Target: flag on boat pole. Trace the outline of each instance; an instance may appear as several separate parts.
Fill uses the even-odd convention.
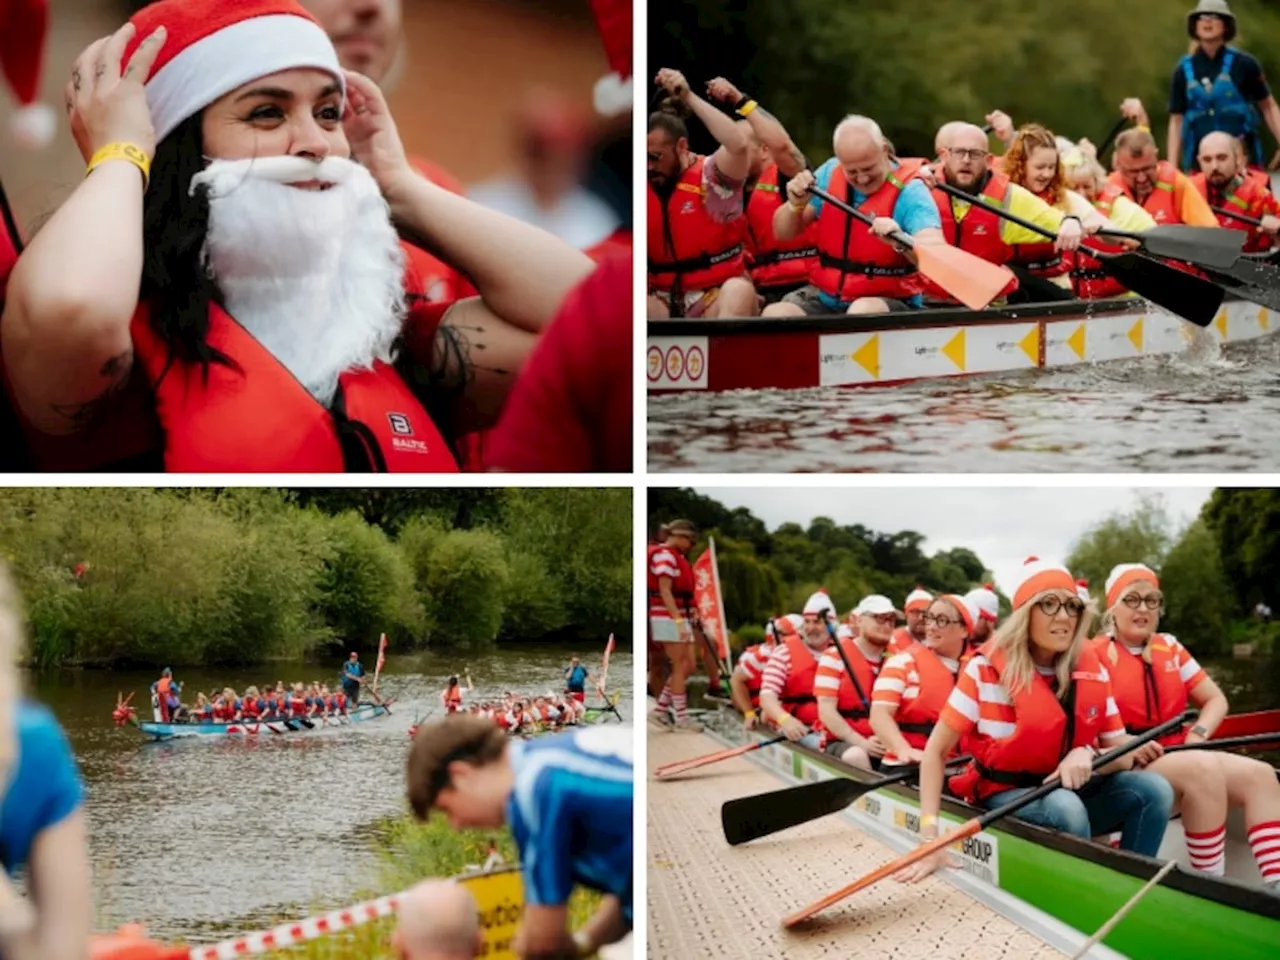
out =
[[[387,636],[382,632],[380,640],[379,650],[375,666],[375,673],[373,687],[373,695],[377,695],[379,673],[385,664],[385,652],[387,645]]]
[[[597,683],[597,691],[602,699],[607,700],[607,677],[610,655],[615,647],[615,638],[612,633],[608,640],[603,654],[601,670]]]
[[[714,538],[710,538],[708,549],[694,563],[695,593],[695,603],[704,635],[711,644],[726,677],[731,671],[728,631],[725,625],[723,599],[717,565]]]

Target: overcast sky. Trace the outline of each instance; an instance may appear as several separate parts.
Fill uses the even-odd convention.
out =
[[[926,554],[961,546],[971,549],[996,574],[996,582],[1007,595],[1019,566],[1029,555],[1063,562],[1081,533],[1113,513],[1126,511],[1137,504],[1140,493],[1159,493],[1179,529],[1196,517],[1213,488],[990,488],[982,489],[910,488],[892,489],[860,488],[695,488],[697,492],[717,500],[730,508],[746,507],[772,530],[789,521],[806,526],[814,517],[827,516],[842,525],[861,524],[876,532],[891,533],[912,529],[926,537],[923,547]]]

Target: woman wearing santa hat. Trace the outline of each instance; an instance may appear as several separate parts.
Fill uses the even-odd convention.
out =
[[[1270,764],[1226,752],[1186,751],[1166,754],[1163,747],[1180,742],[1195,743],[1210,738],[1230,708],[1225,694],[1174,636],[1157,632],[1164,601],[1155,572],[1141,563],[1116,565],[1106,581],[1105,633],[1093,641],[1093,650],[1110,673],[1119,712],[1129,732],[1140,733],[1177,716],[1192,703],[1201,709],[1195,726],[1188,732],[1171,735],[1137,749],[1134,764],[1166,778],[1173,787],[1177,807],[1181,812],[1191,866],[1216,876],[1224,874],[1227,812],[1230,807],[1243,807],[1247,836],[1263,883],[1280,890],[1280,785]]]
[[[590,259],[532,228],[476,206],[414,174],[377,85],[340,67],[331,40],[295,0],[163,0],[141,10],[126,27],[83,52],[65,90],[73,133],[90,163],[88,176],[28,247],[12,274],[2,331],[7,383],[28,427],[41,438],[68,434],[82,456],[102,423],[130,417],[136,449],[111,451],[178,471],[452,471],[457,466],[445,437],[492,422],[522,364],[568,290],[591,271]],[[424,304],[395,227],[467,272],[482,296],[451,304]]]
[[[968,596],[945,595],[935,598],[924,616],[926,638],[889,659],[881,670],[873,689],[869,724],[877,737],[887,748],[884,759],[886,765],[922,762],[924,748],[955,685],[957,674],[968,658],[968,644],[981,619],[980,611]]]
[[[960,672],[956,684],[925,747],[920,772],[921,836],[936,837],[945,759],[963,738],[974,759],[964,773],[950,779],[951,792],[982,808],[994,808],[1057,776],[1062,787],[1021,809],[1020,818],[1086,839],[1121,829],[1121,847],[1153,857],[1159,849],[1173,804],[1173,790],[1162,777],[1132,769],[1133,757],[1129,754],[1094,772],[1091,765],[1098,754],[1129,739],[1112,694],[1109,675],[1088,641],[1084,604],[1076,594],[1074,578],[1063,566],[1031,558],[1024,565],[1012,598],[1012,613]],[[901,871],[899,879],[915,883],[947,862],[946,850]]]

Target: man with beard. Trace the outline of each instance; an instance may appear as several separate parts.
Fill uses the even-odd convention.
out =
[[[777,241],[788,242],[812,227],[820,259],[807,284],[766,309],[766,315],[787,316],[839,313],[861,314],[905,311],[919,307],[920,278],[910,253],[899,250],[886,238],[899,230],[921,243],[944,243],[928,188],[914,179],[923,162],[896,159],[878,124],[866,117],[848,116],[838,124],[833,134],[833,155],[814,172],[802,171],[787,183],[787,203],[776,210],[773,226]],[[870,228],[808,192],[813,185],[876,217]]]
[[[972,629],[971,646],[975,649],[983,644],[991,635],[999,618],[999,599],[989,583],[972,590],[962,598],[977,615]]]
[[[1239,159],[1239,141],[1228,133],[1216,132],[1206,135],[1199,146],[1198,157],[1200,171],[1190,177],[1191,183],[1212,208],[1218,208],[1261,220],[1261,225],[1256,227],[1224,214],[1215,214],[1221,227],[1246,231],[1249,235],[1243,252],[1259,252],[1271,249],[1280,226],[1280,205],[1268,187],[1256,178],[1248,176]]]
[[[903,610],[907,626],[898,628],[894,633],[889,645],[889,652],[892,654],[904,651],[915,642],[923,642],[926,632],[924,617],[933,601],[933,594],[918,585],[906,597]]]
[[[247,0],[230,8],[211,0],[162,0],[81,54],[65,92],[78,145],[91,158],[89,175],[25,251],[13,274],[1,332],[10,389],[33,437],[63,449],[47,458],[90,468],[132,457],[132,468],[198,472],[454,471],[458,467],[444,436],[482,426],[496,417],[512,381],[568,290],[591,270],[591,261],[546,234],[470,203],[426,181],[411,169],[381,93],[367,78],[341,70],[332,43],[295,0]],[[482,297],[450,304],[422,303],[391,218],[472,276]],[[118,443],[96,449],[94,431],[114,417],[144,427],[106,432]]]
[[[831,631],[828,626],[829,619],[834,616],[834,608],[830,599],[824,592],[812,594],[802,612],[803,620],[798,633],[781,639],[765,666],[759,701],[762,714],[789,739],[814,749],[821,747],[822,737],[820,728],[815,730],[819,717],[814,688],[819,658],[831,642]]]
[[[746,317],[758,314],[756,292],[747,276],[743,241],[746,227],[743,190],[750,163],[747,139],[730,118],[694,94],[679,71],[663,68],[655,80],[670,94],[659,111],[649,117],[647,146],[648,192],[648,261],[649,279],[648,316],[652,318],[681,317]],[[695,115],[721,145],[714,154],[704,157],[690,152],[685,118]],[[754,100],[738,110],[744,117]]]
[[[761,106],[746,109],[753,100],[725,78],[715,78],[707,84],[711,98],[734,109],[741,110],[745,119],[738,121],[738,126],[748,139],[750,163],[744,194],[751,280],[766,305],[778,302],[788,293],[807,284],[811,272],[817,264],[816,229],[811,225],[789,241],[779,241],[772,230],[775,213],[786,202],[788,181],[807,168],[807,160],[780,122]]]
[[[1117,137],[1113,157],[1113,169],[1101,198],[1104,202],[1123,195],[1146,210],[1158,225],[1185,224],[1195,226],[1217,227],[1218,223],[1207,202],[1194,187],[1187,176],[1168,161],[1159,159],[1156,143],[1149,131],[1136,127],[1124,131]]]
[[[823,653],[818,665],[814,688],[820,722],[824,733],[824,751],[846,763],[865,769],[878,769],[885,750],[884,744],[874,733],[869,722],[872,692],[899,614],[888,597],[872,595],[863,599],[855,609],[858,619],[858,634],[856,638],[840,640]]]
[[[942,180],[971,195],[983,197],[990,205],[1030,221],[1057,234],[1054,247],[1059,253],[1077,250],[1085,231],[1079,219],[1052,206],[1023,187],[1011,182],[1005,174],[989,167],[988,135],[978,126],[966,123],[954,128],[942,153]],[[1015,245],[1045,242],[1042,236],[997,215],[983,206],[976,207],[934,187],[933,196],[946,242],[994,264],[1008,264]],[[925,299],[935,303],[951,305],[956,302],[944,289],[925,279]],[[1019,281],[1013,280],[1001,294],[1006,297],[1017,289]],[[1026,271],[1015,270],[1023,278],[1031,277]]]

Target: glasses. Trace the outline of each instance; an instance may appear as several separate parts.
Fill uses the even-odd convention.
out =
[[[803,615],[803,620],[804,624],[813,625],[821,623],[821,618],[816,615]]]
[[[877,615],[869,614],[861,614],[871,619],[878,624],[883,625],[894,625],[897,619],[896,614],[890,613]]]
[[[925,614],[922,619],[926,626],[933,626],[939,629],[946,629],[953,625],[960,625],[962,621],[956,618],[952,618],[945,615],[939,615]]]
[[[948,152],[961,160],[985,160],[989,155],[989,151],[981,149],[965,149],[949,148]]]
[[[1064,599],[1053,595],[1042,599],[1036,605],[1046,616],[1053,617],[1057,615],[1060,610],[1064,610],[1069,618],[1079,618],[1086,605],[1079,599],[1074,597]]]
[[[1131,594],[1124,597],[1121,602],[1130,609],[1136,610],[1143,606],[1152,611],[1162,608],[1163,598],[1162,594],[1154,593],[1144,597],[1136,594]]]

